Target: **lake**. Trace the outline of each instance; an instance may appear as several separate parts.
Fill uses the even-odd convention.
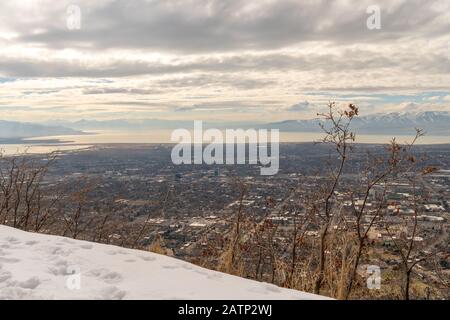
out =
[[[89,148],[97,144],[115,144],[113,143],[127,144],[138,143],[136,144],[157,143],[171,143],[170,138],[173,130],[159,130],[154,130],[134,132],[112,131],[90,131],[90,135],[57,136],[47,137],[39,137],[28,139],[24,143],[6,144],[0,144],[0,148],[4,154],[10,155],[24,152],[26,150],[29,154],[38,153],[46,153],[58,150],[62,151],[79,150]],[[280,142],[311,142],[319,140],[324,135],[320,133],[304,132],[280,132]],[[388,143],[395,135],[356,135],[356,142],[361,143]],[[423,144],[445,144],[450,143],[450,136],[425,136],[420,139],[418,143]],[[398,143],[410,142],[414,136],[398,135],[396,136]],[[44,142],[48,139],[51,143]]]

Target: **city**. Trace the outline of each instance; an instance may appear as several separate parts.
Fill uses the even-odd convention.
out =
[[[273,229],[271,244],[276,247],[278,263],[286,263],[292,259],[291,238],[300,223],[307,220],[308,200],[326,181],[326,169],[321,165],[333,160],[331,148],[327,145],[308,143],[300,144],[280,144],[280,172],[273,176],[260,176],[259,165],[174,165],[169,158],[173,145],[165,144],[141,145],[98,145],[86,150],[65,152],[58,155],[45,178],[44,189],[48,197],[54,197],[56,190],[64,190],[61,200],[64,210],[55,205],[54,211],[59,213],[63,224],[49,223],[49,229],[40,232],[60,234],[71,236],[72,229],[65,227],[82,204],[82,211],[76,222],[79,226],[75,238],[149,250],[157,243],[161,253],[214,269],[218,268],[220,256],[232,231],[238,209],[243,212],[244,220]],[[364,260],[364,265],[377,265],[385,276],[400,269],[400,260],[394,242],[405,230],[405,223],[414,217],[412,202],[414,192],[421,195],[417,218],[420,228],[413,239],[420,251],[415,259],[420,259],[437,250],[435,259],[426,259],[418,263],[414,273],[428,286],[419,294],[446,297],[448,290],[439,278],[448,279],[450,270],[448,255],[450,180],[450,147],[441,145],[417,145],[416,154],[428,155],[423,165],[440,168],[423,178],[421,188],[415,191],[408,178],[400,178],[385,191],[382,184],[374,188],[364,204],[368,211],[362,222],[362,228],[369,226],[377,210],[381,195],[386,199],[379,217],[373,223],[368,234],[370,251]],[[382,153],[386,145],[356,145],[349,166],[358,168],[344,172],[342,188],[336,190],[334,201],[340,204],[339,214],[345,217],[346,230],[350,231],[356,220],[354,212],[363,205],[364,195],[361,191],[349,199],[347,189],[361,184],[363,168],[368,153]],[[275,283],[281,286],[288,286],[286,274],[271,275],[261,270],[272,267],[269,254],[263,253],[258,271],[254,271],[255,263],[249,256],[244,263],[249,264],[243,276]],[[314,222],[315,217],[301,230],[303,245],[312,248],[318,245],[320,223]],[[84,190],[83,203],[72,197],[80,190]],[[360,266],[362,279],[367,278],[366,271]],[[250,234],[259,229],[252,227]],[[435,262],[440,269],[437,274]],[[392,229],[386,230],[386,223]]]

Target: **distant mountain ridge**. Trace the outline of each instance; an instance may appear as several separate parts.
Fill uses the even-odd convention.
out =
[[[437,135],[450,135],[450,112],[427,111],[418,113],[406,112],[396,112],[385,114],[377,114],[359,117],[353,120],[351,128],[358,133],[363,134],[409,134],[414,132],[415,128],[424,129],[427,133]],[[321,131],[319,124],[323,122],[321,119],[313,119],[309,120],[289,120],[269,123],[263,127],[290,132],[317,132]]]
[[[82,120],[75,121],[55,120],[47,121],[41,124],[9,121],[0,120],[0,138],[22,138],[44,136],[87,134],[82,130],[107,130],[130,131],[161,129],[175,129],[180,128],[193,129],[193,120],[172,120],[150,119],[131,120],[125,119],[103,120]],[[414,133],[415,128],[423,129],[430,135],[439,135],[446,136],[450,135],[450,112],[442,111],[427,111],[425,112],[395,112],[384,114],[376,114],[357,117],[353,120],[351,129],[360,134],[403,134],[408,135]],[[233,128],[255,128],[278,129],[283,132],[322,132],[319,124],[323,121],[319,118],[307,120],[288,120],[268,123],[243,121],[234,122],[226,121],[203,121],[203,129],[216,128],[220,129]]]
[[[352,129],[361,134],[408,134],[413,133],[415,128],[421,128],[431,134],[442,135],[450,135],[450,112],[428,111],[419,113],[407,112],[396,112],[384,114],[375,114],[355,118],[352,125]],[[185,128],[189,129],[193,127],[193,120],[171,120],[149,119],[136,120],[118,119],[114,120],[81,120],[73,122],[59,121],[53,121],[52,124],[57,124],[77,130],[124,130],[129,131],[155,129],[168,129]],[[266,123],[248,122],[235,122],[203,121],[203,128],[217,128],[221,129],[230,128],[257,128],[278,129],[285,132],[321,132],[319,124],[323,121],[319,119],[312,119],[308,120],[287,120],[283,121]]]
[[[0,139],[22,138],[26,138],[44,136],[72,135],[77,135],[84,134],[84,132],[61,126],[55,126],[45,125],[33,123],[12,121],[0,120]]]

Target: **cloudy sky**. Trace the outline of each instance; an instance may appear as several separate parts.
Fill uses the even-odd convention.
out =
[[[140,118],[265,121],[310,118],[329,100],[358,103],[364,114],[394,111],[450,110],[450,0],[321,0],[65,0],[1,0],[0,8],[0,119],[28,121],[93,119]],[[381,29],[368,29],[367,22],[374,12],[366,10],[372,5],[379,6],[381,15]],[[78,26],[78,10],[81,18]]]

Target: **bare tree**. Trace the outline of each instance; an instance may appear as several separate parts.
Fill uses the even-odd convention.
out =
[[[355,139],[355,134],[350,130],[350,125],[354,117],[358,115],[358,109],[354,104],[349,104],[348,109],[343,111],[337,109],[335,102],[328,103],[328,113],[318,114],[325,120],[325,124],[321,124],[321,128],[325,132],[325,136],[322,142],[333,146],[338,155],[339,161],[338,167],[329,171],[331,183],[329,187],[325,191],[324,206],[323,210],[320,210],[319,216],[321,220],[320,239],[318,251],[319,251],[319,258],[317,276],[314,287],[314,293],[319,294],[322,288],[326,263],[326,249],[327,238],[332,218],[332,205],[333,197],[338,186],[346,164],[351,146]]]
[[[413,189],[413,197],[412,202],[413,214],[410,218],[405,220],[405,225],[397,237],[392,230],[392,226],[387,223],[385,224],[385,228],[399,254],[403,273],[403,279],[402,292],[404,300],[410,300],[410,295],[411,279],[414,269],[419,263],[427,260],[436,255],[439,252],[435,251],[425,254],[422,253],[418,244],[419,237],[418,236],[420,230],[419,221],[419,205],[420,197],[417,191],[417,176],[412,175],[410,178]],[[428,167],[422,170],[422,176],[433,172],[436,168]]]
[[[30,156],[25,155],[8,157],[0,156],[0,197],[1,201],[0,210],[0,223],[9,225],[21,229],[39,231],[49,220],[49,213],[56,207],[57,199],[49,200],[43,197],[42,190],[44,179],[47,174],[50,167],[56,160],[56,153],[51,153],[44,157]]]
[[[76,191],[71,194],[70,200],[74,205],[72,211],[63,215],[63,220],[65,223],[65,228],[63,232],[64,236],[68,234],[73,238],[76,239],[84,232],[85,232],[94,220],[94,217],[88,217],[85,215],[86,211],[85,211],[88,200],[88,194],[92,191],[94,187],[92,182],[87,182],[83,180],[78,182],[78,186],[76,187]]]
[[[146,220],[145,220],[133,241],[132,240],[131,248],[136,248],[144,235],[147,231],[149,222],[153,213],[152,211],[149,211]],[[166,192],[161,202],[161,206],[160,215],[162,217],[164,217],[165,212],[168,199],[171,192],[171,187],[168,187]]]
[[[416,130],[416,134],[412,142],[404,146],[399,145],[394,138],[388,148],[388,152],[389,156],[384,161],[383,157],[378,157],[370,155],[365,172],[366,185],[364,187],[362,203],[359,207],[355,206],[353,191],[351,194],[352,207],[356,220],[355,226],[357,246],[354,263],[351,269],[345,290],[340,292],[339,298],[348,299],[351,293],[356,276],[358,267],[365,247],[367,244],[368,235],[377,219],[380,219],[386,204],[385,197],[389,183],[398,178],[403,174],[410,174],[416,165],[415,157],[412,153],[412,148],[419,138],[424,135],[423,130]],[[376,210],[368,210],[367,205],[371,191],[376,187],[382,188],[382,193],[379,198]],[[368,226],[364,228],[362,221],[370,212],[371,216]]]
[[[221,260],[219,268],[220,269],[228,273],[234,274],[239,273],[241,258],[240,253],[242,241],[243,215],[244,198],[246,194],[247,190],[247,186],[242,182],[238,179],[236,179],[236,184],[239,190],[239,194],[238,205],[237,210],[235,215],[232,229],[229,235],[228,245],[225,251],[220,260]]]

